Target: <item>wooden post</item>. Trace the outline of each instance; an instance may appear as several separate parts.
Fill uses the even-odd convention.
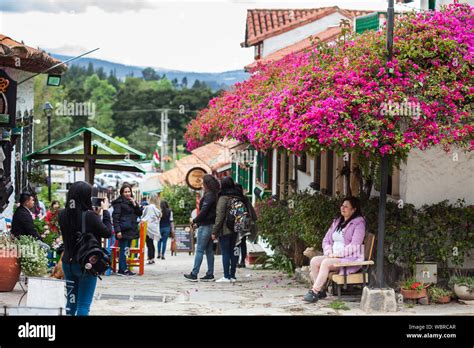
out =
[[[321,175],[320,188],[323,193],[327,188],[328,190],[327,168],[328,163],[327,162],[327,151],[322,151],[321,154],[321,167],[320,171]]]
[[[84,161],[85,180],[90,184],[93,185],[93,180],[91,180],[92,176],[92,161],[85,158]],[[87,155],[91,154],[91,132],[85,130],[84,135],[84,154]]]
[[[94,183],[95,171],[96,167],[95,169],[96,160],[94,159],[92,160],[91,161],[91,169],[90,167],[91,173],[91,180],[90,184],[93,185]],[[92,153],[93,155],[97,155],[98,150],[98,146],[96,145],[95,144],[92,148]]]

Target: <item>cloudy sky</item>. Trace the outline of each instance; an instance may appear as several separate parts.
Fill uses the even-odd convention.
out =
[[[0,32],[33,47],[40,47],[48,51],[68,55],[76,55],[100,47],[91,57],[140,66],[150,66],[189,71],[212,72],[240,69],[253,60],[253,48],[240,48],[240,43],[244,40],[246,13],[247,9],[260,8],[312,8],[338,5],[342,8],[359,9],[384,9],[387,5],[386,0],[325,0],[301,2],[226,0],[203,1],[149,0],[0,0]]]

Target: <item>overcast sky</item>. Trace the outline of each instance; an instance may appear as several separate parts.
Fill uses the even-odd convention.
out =
[[[247,9],[260,8],[313,8],[337,5],[342,8],[357,9],[385,9],[387,5],[386,0],[325,0],[301,2],[249,1],[237,1],[216,0],[212,1],[110,0],[0,0],[0,32],[33,47],[40,47],[49,52],[71,55],[76,55],[95,48],[101,48],[89,56],[126,64],[157,67],[189,71],[208,72],[219,72],[228,70],[241,69],[253,60],[253,48],[240,48],[240,43],[244,40]]]

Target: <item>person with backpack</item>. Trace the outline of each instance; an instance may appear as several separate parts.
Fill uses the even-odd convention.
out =
[[[157,204],[159,207],[159,195],[151,196],[150,202],[145,206],[143,210],[143,214],[141,220],[147,223],[147,231],[146,242],[148,253],[148,257],[147,264],[154,264],[155,252],[154,241],[158,241],[161,239],[160,226],[160,221],[162,214],[159,208],[157,208]]]
[[[160,204],[161,211],[162,215],[160,223],[160,230],[161,238],[158,242],[157,250],[158,254],[157,258],[160,259],[165,260],[164,256],[166,251],[167,241],[171,234],[174,239],[174,231],[173,212],[169,206],[168,201],[162,200]]]
[[[243,194],[235,187],[235,183],[231,177],[224,177],[221,181],[221,189],[218,200],[216,210],[216,219],[212,234],[212,240],[218,239],[221,247],[224,276],[215,282],[236,282],[236,269],[240,251],[239,245],[242,239],[246,234],[247,227],[249,215],[245,207]]]
[[[257,215],[255,210],[247,196],[244,193],[242,184],[236,183],[235,186],[241,193],[243,197],[243,201],[250,215],[251,220],[250,223],[250,235],[248,236],[250,241],[255,242],[257,235],[257,227],[256,223],[257,219]],[[241,241],[240,246],[240,263],[236,266],[239,268],[245,268],[246,266],[245,262],[247,255],[247,236],[244,236]]]
[[[190,274],[185,274],[184,276],[187,280],[196,282],[203,259],[204,254],[206,255],[207,265],[207,271],[205,276],[200,278],[201,281],[214,281],[214,258],[213,241],[211,238],[212,229],[216,216],[216,207],[217,197],[220,186],[218,180],[213,176],[208,174],[203,176],[203,186],[204,194],[199,203],[199,213],[192,221],[192,223],[198,225],[197,240],[197,244],[193,270],[192,270]]]
[[[112,226],[110,214],[107,210],[109,206],[107,199],[103,200],[100,207],[93,209],[91,200],[92,190],[92,186],[86,182],[80,181],[73,184],[69,190],[67,196],[66,208],[59,211],[58,221],[64,244],[64,252],[62,258],[62,265],[64,276],[66,281],[73,284],[67,296],[67,315],[76,316],[87,316],[90,310],[97,282],[97,277],[86,271],[85,267],[81,264],[84,245],[79,242],[79,236],[86,234],[95,239],[90,245],[98,246],[102,238],[109,238],[112,234]]]
[[[113,220],[115,233],[116,237],[119,241],[119,246],[120,250],[119,257],[119,270],[117,275],[122,276],[133,276],[137,274],[127,269],[126,256],[131,245],[131,240],[139,238],[138,223],[138,218],[142,216],[143,209],[139,205],[133,198],[132,189],[131,185],[124,183],[120,190],[120,196],[112,202],[113,208]]]

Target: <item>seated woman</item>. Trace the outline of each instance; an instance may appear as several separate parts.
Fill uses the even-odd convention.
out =
[[[363,243],[365,236],[365,221],[361,211],[359,198],[349,197],[344,199],[340,209],[341,216],[335,219],[324,237],[322,244],[324,255],[312,257],[310,264],[311,270],[310,276],[314,282],[312,289],[304,296],[304,300],[311,303],[315,303],[321,298],[326,297],[326,293],[323,288],[328,279],[329,272],[339,270],[342,275],[343,271],[333,265],[337,263],[344,262],[364,261]],[[360,268],[360,266],[347,267],[347,274],[356,273]]]

